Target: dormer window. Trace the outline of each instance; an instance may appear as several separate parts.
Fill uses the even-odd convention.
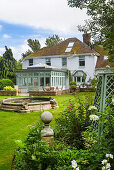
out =
[[[50,66],[51,66],[51,58],[46,58],[46,64]]]
[[[66,52],[71,52],[72,48],[73,48],[74,42],[69,42],[69,43],[65,51]]]
[[[104,60],[108,60],[108,56],[104,56]]]
[[[29,66],[32,66],[33,64],[33,59],[29,59]]]

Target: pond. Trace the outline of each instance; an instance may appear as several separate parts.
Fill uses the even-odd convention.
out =
[[[51,109],[58,108],[57,102],[56,102],[54,98],[52,98],[46,97],[48,98],[42,97],[43,98],[39,97],[21,97],[17,98],[9,98],[5,99],[0,102],[0,110],[8,111],[17,112],[23,113],[34,112],[43,110],[47,110]]]

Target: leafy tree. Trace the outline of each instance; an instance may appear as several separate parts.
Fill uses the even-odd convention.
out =
[[[62,39],[58,37],[60,36],[56,35],[53,35],[52,37],[46,38],[46,40],[45,44],[48,48],[49,47],[59,44],[61,41],[62,43]]]
[[[33,52],[28,49],[25,53],[22,53],[22,57],[24,58],[32,53]]]
[[[24,53],[22,53],[22,57],[24,58],[29,55],[39,50],[41,47],[39,40],[34,39],[36,40],[29,39],[27,40],[28,44],[28,45],[31,49],[30,51],[29,49]]]
[[[67,0],[70,7],[74,7],[82,9],[85,8],[87,9],[87,14],[92,17],[91,18],[90,20],[86,21],[85,26],[82,27],[82,32],[84,28],[89,29],[90,32],[91,30],[91,33],[94,39],[94,41],[98,41],[102,42],[102,43],[104,47],[109,53],[109,61],[110,61],[114,62],[114,26],[114,7],[113,0]]]
[[[22,69],[22,63],[21,63],[23,59],[22,57],[19,61],[17,61],[16,69]]]
[[[34,39],[36,40],[28,39],[27,42],[28,42],[28,46],[32,49],[32,52],[34,52],[38,51],[41,47],[39,40]]]
[[[5,45],[5,50],[6,50],[4,54],[3,53],[3,57],[0,58],[0,78],[2,79],[3,78],[8,79],[6,78],[11,79],[15,82],[16,77],[15,73],[16,65],[17,62],[16,61],[13,57],[13,54],[11,49],[6,46]]]

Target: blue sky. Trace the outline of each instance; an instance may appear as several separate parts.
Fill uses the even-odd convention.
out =
[[[3,55],[4,51],[4,46],[7,46],[12,49],[15,59],[19,60],[21,58],[21,54],[23,53],[29,48],[27,44],[27,39],[31,38],[32,39],[38,39],[40,42],[42,47],[46,46],[45,45],[45,39],[48,37],[54,35],[52,34],[57,34],[62,38],[76,37],[81,40],[82,40],[82,33],[78,32],[77,27],[77,25],[82,25],[84,24],[84,20],[87,19],[86,11],[84,9],[83,11],[75,8],[70,8],[67,4],[67,0],[13,0],[0,0],[0,8],[1,6],[0,15],[0,55]]]

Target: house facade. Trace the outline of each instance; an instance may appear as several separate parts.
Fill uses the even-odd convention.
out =
[[[59,44],[55,46],[49,47],[45,47],[34,53],[28,56],[23,59],[22,68],[22,70],[18,70],[16,76],[17,74],[17,84],[19,87],[21,89],[29,91],[31,90],[40,89],[47,86],[48,85],[51,87],[62,89],[68,89],[69,87],[68,70],[70,71],[74,81],[79,85],[89,80],[89,78],[93,78],[98,65],[99,65],[99,61],[101,60],[102,56],[100,56],[99,50],[92,49],[86,44],[89,40],[90,43],[90,39],[88,40],[88,37],[84,35],[83,38],[84,42],[82,42],[76,38],[69,38]]]

